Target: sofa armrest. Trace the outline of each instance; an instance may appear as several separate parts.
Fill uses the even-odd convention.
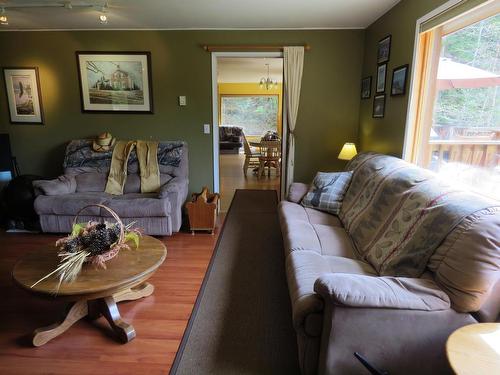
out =
[[[307,193],[309,189],[309,185],[308,184],[293,182],[290,186],[290,187],[287,198],[288,201],[296,203],[300,203],[302,199]]]
[[[160,199],[164,199],[169,201],[171,208],[170,214],[170,218],[172,225],[172,232],[178,232],[182,224],[182,209],[187,197],[188,191],[188,179],[185,177],[181,177],[179,176],[172,179],[160,187],[159,196]]]
[[[62,175],[57,178],[52,180],[37,180],[33,181],[33,187],[36,195],[45,195],[50,196],[68,194],[74,193],[76,190],[76,181],[75,176],[71,175]]]
[[[187,195],[187,191],[188,181],[186,178],[182,177],[174,177],[166,183],[164,184],[160,187],[159,196],[160,199],[166,198],[169,194],[174,193],[181,193],[182,196],[184,192],[185,191]]]
[[[352,307],[381,308],[433,311],[445,310],[450,309],[450,300],[447,294],[440,289],[432,279],[395,277],[383,277],[336,273],[323,274],[316,280],[314,290],[323,297],[324,301],[330,301],[336,305]]]

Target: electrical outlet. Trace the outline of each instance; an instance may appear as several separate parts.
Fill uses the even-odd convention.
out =
[[[179,96],[179,106],[186,106],[187,104],[186,96]]]
[[[204,134],[210,134],[210,124],[204,124]]]

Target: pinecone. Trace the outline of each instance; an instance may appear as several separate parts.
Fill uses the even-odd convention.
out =
[[[112,244],[118,240],[120,233],[120,225],[118,224],[114,224],[116,225],[111,226],[108,228],[107,228],[109,236],[109,238]]]
[[[74,237],[66,242],[64,246],[64,251],[72,253],[78,251],[81,246],[81,238],[79,237]]]
[[[106,228],[106,224],[104,223],[100,223],[96,225],[94,229],[96,230],[100,230],[99,231],[104,229]]]
[[[114,241],[111,241],[107,228],[105,226],[98,229],[97,227],[89,233],[90,241],[88,248],[92,255],[97,255],[106,252]]]

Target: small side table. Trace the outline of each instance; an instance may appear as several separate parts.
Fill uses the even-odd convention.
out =
[[[476,375],[485,374],[500,374],[500,323],[481,323],[464,326],[458,329],[451,334],[446,343],[446,351],[448,360],[455,373],[459,375],[465,375],[472,374]]]

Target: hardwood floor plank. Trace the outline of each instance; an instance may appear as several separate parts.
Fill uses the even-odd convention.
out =
[[[66,332],[42,347],[35,348],[30,345],[30,335],[34,329],[54,322],[62,316],[64,303],[37,298],[15,286],[11,279],[12,268],[17,260],[24,254],[46,244],[53,244],[60,236],[53,235],[11,234],[0,231],[0,292],[4,297],[0,309],[0,374],[92,374],[99,373],[122,374],[168,374],[181,340],[197,296],[221,228],[224,215],[220,215],[215,235],[200,233],[193,236],[189,233],[179,233],[172,236],[159,238],[167,245],[167,259],[149,281],[155,286],[155,292],[151,296],[141,300],[119,303],[122,319],[134,325],[138,337],[125,345],[115,342],[112,331],[103,317],[91,323],[85,320],[77,322]]]

